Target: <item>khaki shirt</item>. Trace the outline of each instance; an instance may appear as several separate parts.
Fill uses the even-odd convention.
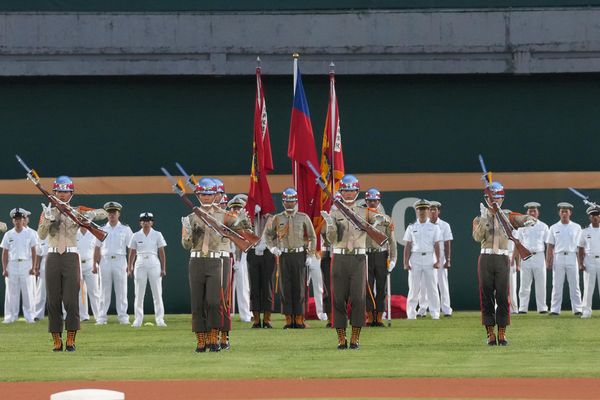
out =
[[[488,209],[487,215],[484,217],[476,217],[473,221],[473,230],[472,235],[474,240],[481,243],[481,249],[488,248],[493,248],[494,241],[494,237],[497,236],[498,248],[500,250],[508,250],[508,244],[509,240],[500,223]],[[535,217],[512,212],[508,210],[503,210],[504,213],[508,218],[513,228],[516,229],[524,226],[527,221],[536,221]]]
[[[383,233],[388,237],[388,241],[382,246],[379,246],[372,238],[367,235],[366,240],[366,249],[373,251],[387,251],[390,253],[388,255],[390,262],[395,262],[397,259],[397,244],[394,231],[394,225],[391,217],[383,213],[376,211],[370,208],[369,211],[383,215],[385,217],[385,221],[375,227],[378,230]]]
[[[229,239],[220,236],[211,228],[207,225],[195,214],[192,213],[187,216],[193,232],[189,233],[184,229],[182,232],[182,245],[184,249],[192,251],[202,251],[200,252],[210,251],[217,252],[215,251],[231,252],[231,243]],[[211,207],[207,212],[219,222],[235,231],[239,231],[246,228],[250,225],[244,220],[245,216],[240,216],[240,220],[236,215],[227,212],[217,207]]]
[[[47,220],[42,212],[41,220],[38,229],[38,235],[41,240],[48,238],[48,247],[58,247],[60,235],[64,235],[66,247],[77,247],[77,233],[79,229],[79,225],[77,224],[68,217],[62,214],[57,208],[53,207],[51,210],[52,214],[56,219],[53,221]],[[102,220],[108,218],[108,213],[102,209],[96,209],[94,220]],[[89,210],[87,207],[84,212],[82,207],[76,207],[77,210],[82,213]]]
[[[333,225],[327,225],[326,232],[327,239],[332,243],[334,248],[351,250],[358,249],[366,249],[366,240],[367,236],[366,232],[358,229],[337,209],[332,210],[330,214],[333,220]],[[354,203],[350,208],[358,215],[366,220],[370,224],[375,224],[377,213],[367,208],[358,206]],[[381,223],[385,225],[390,223],[385,221]]]
[[[276,247],[281,248],[293,248],[306,247],[307,254],[314,257],[316,246],[316,235],[311,221],[307,214],[296,211],[290,214],[285,211],[273,216],[269,221],[265,229],[264,234],[268,248]]]

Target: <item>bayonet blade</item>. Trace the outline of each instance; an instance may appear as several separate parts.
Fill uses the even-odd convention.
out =
[[[178,169],[183,176],[184,176],[186,185],[193,191],[195,190],[195,186],[191,176],[186,172],[180,163],[176,162],[175,164]]]
[[[575,189],[570,187],[568,189],[573,193],[584,200],[586,200],[590,197],[584,195]]]

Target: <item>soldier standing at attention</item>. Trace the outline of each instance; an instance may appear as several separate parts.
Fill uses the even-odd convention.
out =
[[[339,350],[348,349],[346,330],[348,324],[347,311],[348,304],[353,305],[350,320],[352,331],[349,349],[359,349],[359,343],[361,328],[365,326],[367,273],[366,256],[366,232],[358,228],[340,211],[332,208],[330,213],[322,211],[322,215],[326,223],[326,235],[332,246],[333,259],[331,269],[331,281],[333,309],[333,325],[336,329]],[[379,224],[384,223],[384,217],[356,204],[360,188],[358,179],[353,175],[344,175],[340,182],[340,190],[343,201],[348,208],[359,216],[364,218],[369,224]]]
[[[94,317],[97,322],[101,311],[101,294],[99,282],[97,266],[94,265],[94,255],[96,239],[88,229],[84,227],[80,227],[77,233],[77,244],[80,261],[82,278],[81,289],[84,293],[80,293],[80,318],[83,322],[89,318],[88,298]]]
[[[570,220],[572,213],[573,205],[566,202],[562,202],[557,204],[560,220],[550,227],[548,236],[546,242],[548,245],[546,258],[547,268],[553,270],[551,306],[550,315],[555,316],[559,315],[561,310],[564,281],[566,276],[569,288],[572,311],[574,315],[582,315],[582,310],[581,297],[579,283],[579,272],[577,254],[577,248],[579,243],[581,232],[581,226],[575,223]]]
[[[316,235],[311,221],[307,214],[297,211],[298,195],[294,188],[286,188],[282,194],[282,200],[284,211],[273,216],[265,229],[265,240],[272,254],[280,257],[281,278],[282,308],[286,321],[284,329],[293,328],[302,329],[306,327],[304,322],[305,304],[305,288],[307,280],[307,270],[311,262],[315,262]]]
[[[379,213],[385,217],[386,224],[380,224],[377,229],[381,231],[390,239],[381,247],[367,235],[366,240],[366,249],[368,256],[368,278],[369,292],[366,299],[366,308],[367,312],[366,323],[367,326],[384,327],[382,320],[385,307],[384,306],[386,295],[386,282],[387,274],[391,273],[395,266],[397,261],[397,246],[394,231],[394,227],[391,217],[380,212],[381,194],[376,188],[370,188],[365,194],[365,198],[366,204],[370,212]]]
[[[548,226],[543,222],[539,220],[539,213],[540,203],[534,202],[529,202],[524,205],[527,214],[538,220],[533,226],[519,228],[517,232],[517,239],[533,254],[528,260],[521,260],[517,251],[515,251],[514,256],[517,263],[517,268],[520,272],[519,309],[519,314],[524,314],[528,312],[532,281],[535,283],[535,294],[537,311],[542,314],[547,313],[548,309],[546,301],[546,272],[545,241],[549,231]]]
[[[578,253],[580,265],[583,270],[584,290],[583,297],[582,318],[590,318],[592,314],[592,306],[593,294],[598,279],[600,291],[600,208],[591,205],[586,211],[589,217],[590,225],[583,230],[579,240]]]
[[[96,247],[94,257],[95,265],[99,263],[99,270],[101,281],[102,305],[101,312],[97,319],[96,325],[103,325],[107,323],[107,315],[111,300],[112,288],[114,284],[116,309],[119,323],[125,325],[129,324],[129,317],[127,313],[128,306],[127,289],[127,249],[131,240],[133,233],[129,226],[121,223],[119,220],[122,206],[119,202],[111,201],[104,204],[104,209],[108,214],[108,223],[101,228],[109,234],[103,242],[96,240]]]
[[[54,343],[53,351],[60,352],[63,348],[62,336],[63,326],[62,303],[66,311],[65,323],[67,331],[66,351],[71,352],[75,351],[75,341],[76,333],[80,328],[79,305],[78,296],[80,288],[80,276],[79,259],[76,236],[79,225],[63,214],[55,207],[42,205],[43,211],[37,234],[41,240],[48,238],[48,254],[46,264],[46,282],[49,331],[52,335]],[[74,184],[68,176],[58,176],[53,185],[53,194],[61,201],[68,204],[72,199],[74,192]],[[106,218],[107,214],[104,210],[90,210],[83,213],[87,219],[101,220]]]
[[[510,323],[509,292],[510,254],[508,248],[508,238],[490,204],[486,207],[483,203],[480,203],[480,215],[473,220],[473,239],[481,244],[481,253],[479,257],[478,268],[479,284],[482,319],[482,324],[486,327],[487,339],[487,344],[491,346],[498,344],[504,346],[508,345],[506,334],[506,328]],[[534,224],[536,220],[533,217],[503,210],[513,228]],[[505,194],[504,187],[498,182],[492,182],[489,186],[493,199],[498,206],[502,205]],[[496,324],[498,328],[498,336],[494,331]],[[488,202],[487,196],[484,201]]]
[[[431,223],[438,226],[440,229],[441,234],[440,251],[440,261],[441,267],[436,271],[437,275],[437,280],[440,296],[441,313],[446,317],[451,317],[453,310],[451,307],[451,303],[449,289],[448,273],[451,266],[451,259],[453,235],[450,225],[444,220],[440,218],[442,204],[437,201],[430,201],[429,218]]]

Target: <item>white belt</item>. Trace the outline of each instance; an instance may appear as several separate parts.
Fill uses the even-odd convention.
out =
[[[413,251],[412,254],[424,256],[433,254],[433,252],[425,252]]]
[[[354,249],[352,250],[348,249],[344,249],[334,248],[333,251],[334,254],[351,255],[362,255],[366,254],[366,250],[361,248],[362,249]]]
[[[329,247],[323,246],[321,249],[322,252],[327,252],[331,249]]]
[[[509,255],[509,251],[507,250],[502,250],[500,249],[495,251],[491,248],[482,248],[481,250],[481,254],[485,254],[500,255],[508,256]]]
[[[558,251],[560,252],[555,252],[555,254],[560,255],[571,255],[575,254],[575,252],[563,251]]]
[[[78,248],[76,247],[66,247],[64,252],[67,253],[78,253]],[[59,248],[57,247],[49,247],[48,249],[48,253],[59,253]]]
[[[381,253],[389,251],[386,249],[370,248],[372,249],[368,249],[365,251],[369,254],[376,253]]]
[[[154,257],[158,258],[157,254],[151,253],[138,253],[138,257],[141,258],[145,259],[156,258]]]
[[[24,259],[18,258],[20,259],[12,259],[8,261],[10,262],[22,262],[31,261],[31,259]]]
[[[191,251],[190,253],[190,257],[197,258],[214,258],[229,257],[229,253],[224,251],[209,251],[205,253],[201,251]]]
[[[80,262],[81,264],[85,264],[92,261],[91,259],[81,259]]]
[[[106,255],[102,256],[103,258],[108,259],[116,259],[122,257],[127,257],[124,255],[117,254],[115,255]]]
[[[300,247],[296,248],[281,248],[282,253],[299,253],[304,251],[304,247]]]

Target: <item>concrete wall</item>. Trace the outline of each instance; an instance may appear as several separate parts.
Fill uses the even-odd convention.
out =
[[[144,12],[120,13],[84,12],[80,13],[22,12],[0,14],[0,74],[7,76],[66,75],[244,75],[254,73],[255,58],[261,55],[265,74],[291,74],[291,53],[300,52],[303,74],[324,74],[332,60],[336,62],[338,74],[441,74],[502,73],[517,74],[597,72],[600,68],[600,7],[577,8],[462,10],[387,10],[301,12],[155,13]]]

